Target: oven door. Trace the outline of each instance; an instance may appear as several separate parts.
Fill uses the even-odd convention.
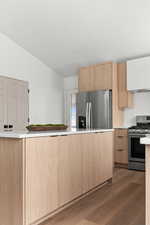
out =
[[[138,162],[145,162],[145,145],[140,143],[140,139],[141,137],[145,137],[147,135],[137,134],[137,135],[135,134],[131,135],[130,133],[129,138],[129,161]]]

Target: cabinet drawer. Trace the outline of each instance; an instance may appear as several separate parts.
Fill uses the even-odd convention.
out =
[[[126,129],[116,129],[115,132],[115,163],[124,164],[128,164],[128,130]]]
[[[117,148],[115,151],[115,163],[126,164],[128,164],[128,150],[125,148]]]
[[[125,137],[123,136],[127,137],[128,135],[128,130],[126,129],[116,129],[115,132],[115,136],[119,138],[121,137]]]
[[[120,138],[116,138],[115,141],[115,147],[118,148],[122,147],[127,148],[128,144],[128,140],[127,137],[118,137]]]

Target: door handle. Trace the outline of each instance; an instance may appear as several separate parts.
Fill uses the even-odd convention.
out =
[[[89,102],[89,127],[91,130],[92,126],[92,104],[93,103]]]
[[[88,119],[89,115],[89,103],[87,101],[86,106],[86,129],[89,128],[89,117]]]
[[[117,151],[121,151],[120,152],[125,150],[123,149],[117,149]]]

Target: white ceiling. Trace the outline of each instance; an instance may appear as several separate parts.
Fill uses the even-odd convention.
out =
[[[81,66],[104,61],[117,60],[121,60],[129,58],[142,56],[150,54],[150,0],[5,0],[1,2],[0,11],[0,31],[7,35],[35,56],[40,59],[46,64],[60,73],[66,76],[75,74]]]

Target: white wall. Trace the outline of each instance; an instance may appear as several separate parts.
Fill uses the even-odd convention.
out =
[[[134,107],[129,109],[125,109],[124,114],[124,125],[127,126],[127,127],[135,124],[135,116],[138,115],[150,115],[150,92],[146,92],[144,93],[135,93],[134,96]]]
[[[65,124],[68,124],[66,125],[71,126],[70,113],[71,113],[70,109],[71,111],[71,94],[73,94],[77,93],[78,87],[78,77],[76,76],[71,76],[69,77],[64,77],[64,120]]]
[[[28,81],[30,90],[30,115],[31,123],[48,123],[54,122],[59,123],[63,122],[63,76],[59,75],[25,50],[14,42],[4,35],[0,33],[0,75],[6,76],[22,80]]]
[[[150,115],[150,92],[147,92],[143,93],[134,93],[134,106],[133,108],[129,108],[124,110],[124,126],[127,127],[134,125],[136,123],[135,121],[136,115]],[[66,77],[64,80],[64,84],[65,90],[77,89],[78,88],[77,77],[78,76],[73,76],[71,77]]]
[[[64,80],[64,90],[69,90],[78,89],[78,77],[76,76],[72,76],[68,77],[65,77]]]

